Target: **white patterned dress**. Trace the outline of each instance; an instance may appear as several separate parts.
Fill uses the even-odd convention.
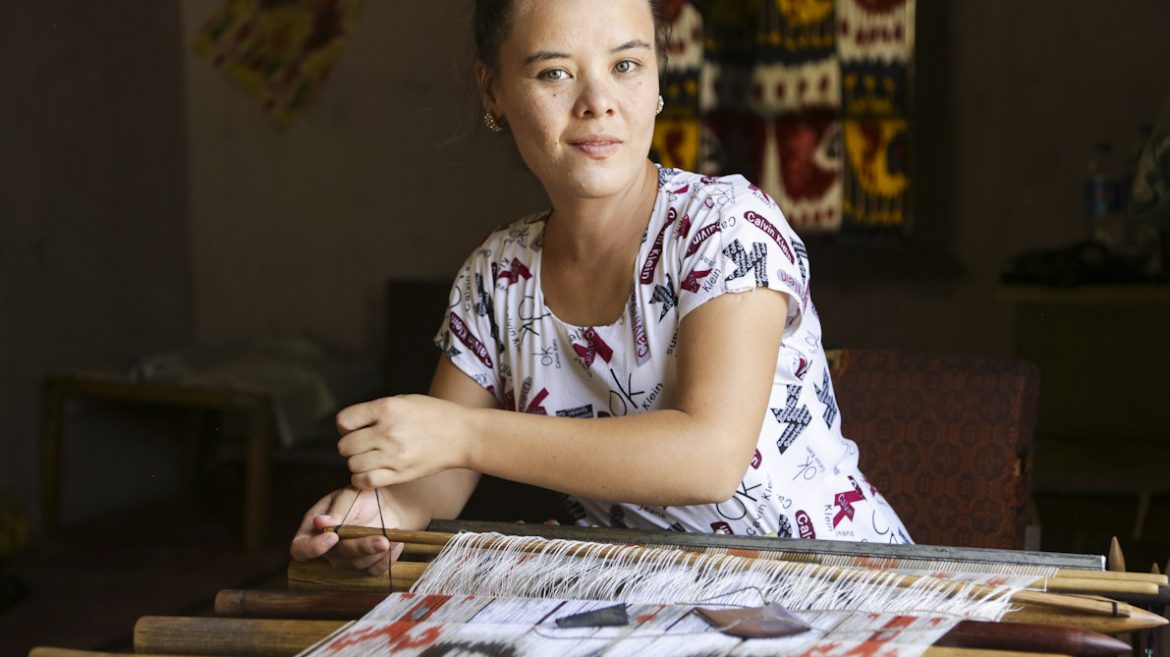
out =
[[[843,437],[816,311],[809,297],[809,268],[806,249],[769,196],[739,176],[713,178],[660,167],[657,199],[637,257],[629,300],[620,319],[607,326],[575,326],[557,319],[543,301],[540,272],[546,214],[528,216],[491,234],[463,265],[452,288],[448,312],[435,341],[455,365],[494,395],[504,408],[522,412],[581,418],[600,418],[672,408],[675,392],[678,327],[685,315],[718,295],[768,287],[787,295],[788,312],[768,405],[761,422],[757,448],[733,497],[719,504],[660,507],[571,498],[570,509],[582,524],[755,535],[908,543],[909,535],[895,513],[858,469],[857,445]]]

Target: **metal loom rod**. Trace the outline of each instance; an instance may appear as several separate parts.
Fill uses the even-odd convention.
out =
[[[1128,616],[1131,612],[1131,605],[1110,601],[1103,601],[1056,593],[1023,590],[1013,594],[1011,599],[1016,602],[1022,602],[1108,616]],[[355,538],[374,534],[383,535],[395,542],[434,544],[445,544],[453,535],[421,531],[395,530],[383,533],[377,529],[347,526],[340,529],[339,534],[342,538]],[[593,555],[602,558],[625,549],[648,549],[638,545],[594,544],[588,547],[571,547],[563,551],[563,555],[576,556],[589,552]],[[867,569],[803,564],[817,576],[833,580],[846,577],[859,576],[871,571]],[[673,562],[678,565],[690,565],[705,558],[718,563],[729,561],[749,562],[750,558],[731,555],[719,555],[711,557],[697,553],[681,551]],[[993,591],[992,587],[945,580],[937,577],[939,589],[955,592],[964,587],[975,595],[989,594]],[[538,553],[548,539],[530,538],[519,547],[525,552]],[[927,576],[902,575],[895,585],[909,587],[927,578]],[[503,538],[488,538],[476,547],[491,549],[506,542]],[[1153,593],[1158,593],[1155,586]]]
[[[1058,568],[1054,576],[1048,579],[1099,580],[1114,582],[1141,582],[1161,587],[1170,585],[1170,578],[1164,573],[1123,572],[1074,568]],[[393,535],[401,538],[395,542],[404,542],[420,555],[426,554],[426,546],[442,547],[453,537],[455,533],[420,530],[392,530]],[[746,556],[739,552],[745,548],[713,546],[676,545],[655,541],[652,545],[675,547],[685,551],[722,549],[738,556]],[[342,537],[351,538],[383,534],[380,529],[348,525],[342,528]],[[605,533],[599,532],[595,542],[611,542],[626,545],[646,545],[636,540],[637,533],[626,529],[616,540],[606,540]],[[788,554],[792,559],[780,558],[786,560],[815,563],[816,553]],[[753,547],[747,552],[756,551],[766,554],[766,558],[776,558],[771,555],[784,552],[785,548],[768,549],[764,547]],[[1018,553],[1005,550],[970,550],[980,554],[989,553],[993,555],[1013,555]],[[1156,595],[1156,588],[1142,587],[1143,594],[1127,590],[1126,593]],[[871,557],[878,563],[894,557]],[[673,537],[691,538],[676,532],[670,532]],[[551,538],[533,533],[533,537]],[[572,540],[587,540],[575,536]],[[989,563],[984,560],[972,563]],[[326,531],[336,531],[336,526]],[[826,541],[818,541],[823,545]]]
[[[1078,657],[1103,657],[1130,651],[1130,645],[1104,634],[1077,628],[1007,622],[961,621],[934,645],[940,646],[1061,653]],[[216,616],[231,617],[352,620],[361,617],[386,598],[383,593],[326,591],[310,592],[244,590],[221,590],[216,597],[214,609]]]

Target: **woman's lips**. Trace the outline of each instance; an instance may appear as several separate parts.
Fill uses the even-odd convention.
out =
[[[589,157],[595,159],[605,159],[618,150],[622,143],[618,138],[601,134],[600,136],[592,136],[570,140],[569,144]]]

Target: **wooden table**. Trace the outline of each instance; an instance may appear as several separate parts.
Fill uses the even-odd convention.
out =
[[[85,374],[54,375],[45,380],[43,390],[42,462],[43,472],[43,524],[45,532],[54,532],[60,527],[62,442],[65,425],[65,408],[70,399],[163,406],[194,411],[221,411],[241,413],[246,417],[245,495],[243,519],[243,543],[248,550],[259,549],[264,543],[269,504],[270,468],[273,433],[271,397],[262,393],[213,387],[137,382],[114,374]]]

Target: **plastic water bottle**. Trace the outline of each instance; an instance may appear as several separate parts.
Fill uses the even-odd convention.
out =
[[[1088,164],[1085,185],[1085,214],[1087,221],[1089,239],[1100,243],[1110,250],[1120,247],[1124,241],[1125,216],[1122,189],[1122,176],[1115,158],[1112,145],[1108,142],[1098,142]]]

